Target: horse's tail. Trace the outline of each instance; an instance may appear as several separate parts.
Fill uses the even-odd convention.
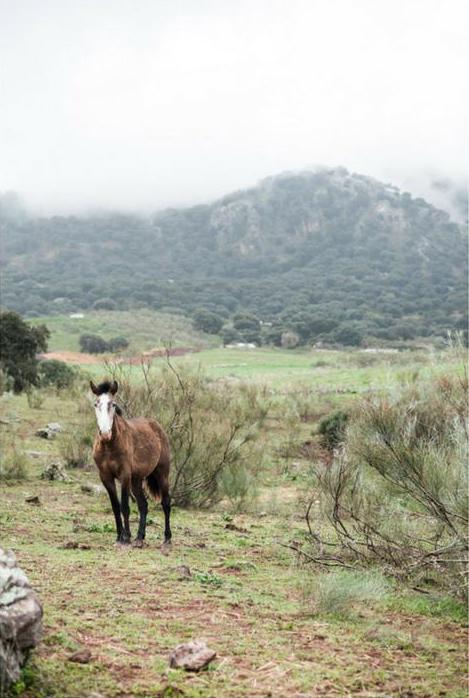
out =
[[[155,470],[147,476],[146,481],[146,486],[150,494],[157,502],[161,502],[161,496],[160,485],[159,480],[156,474],[156,467]]]

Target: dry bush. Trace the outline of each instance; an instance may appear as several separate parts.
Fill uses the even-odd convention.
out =
[[[311,504],[307,514],[313,547],[310,559],[325,565],[366,566],[378,562],[391,573],[402,578],[435,579],[459,594],[466,594],[468,539],[468,461],[467,382],[465,378],[443,377],[428,383],[407,387],[393,399],[375,399],[361,402],[352,413],[343,445],[329,466],[316,466],[316,476],[324,512],[333,527],[334,535],[326,540],[313,530],[310,518]]]
[[[173,501],[180,506],[209,507],[226,497],[239,509],[255,492],[255,484],[262,466],[263,455],[259,439],[269,408],[269,403],[262,391],[253,386],[218,384],[207,379],[201,371],[173,366],[168,358],[164,367],[157,372],[150,364],[142,363],[140,380],[134,379],[123,365],[107,365],[112,377],[119,382],[118,400],[128,418],[139,415],[157,419],[168,434],[172,450],[171,487]]]

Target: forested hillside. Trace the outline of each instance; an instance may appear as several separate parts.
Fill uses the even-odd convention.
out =
[[[451,222],[447,214],[424,201],[370,178],[339,169],[279,175],[262,181],[258,186],[229,195],[209,205],[164,210],[148,217],[118,214],[40,218],[30,218],[4,196],[0,210],[3,247],[2,306],[30,316],[100,308],[123,309],[144,307],[182,311],[190,315],[202,307],[218,314],[230,328],[234,317],[236,330],[231,335],[279,343],[282,335],[290,333],[292,344],[323,340],[355,345],[369,338],[396,340],[443,335],[449,330],[466,328],[467,243],[462,228]]]

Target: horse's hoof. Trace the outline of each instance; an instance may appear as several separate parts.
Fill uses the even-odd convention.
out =
[[[143,548],[144,546],[144,541],[141,539],[135,539],[131,546],[134,548]]]
[[[120,540],[116,541],[116,546],[119,547],[125,547],[130,545],[130,540],[128,539],[126,540]]]

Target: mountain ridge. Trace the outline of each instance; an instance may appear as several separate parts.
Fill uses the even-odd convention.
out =
[[[220,315],[228,325],[239,312],[255,315],[272,329],[270,339],[264,331],[264,341],[278,341],[284,331],[296,332],[300,343],[321,339],[340,341],[340,336],[355,344],[370,336],[385,340],[444,335],[447,330],[465,329],[467,249],[463,231],[445,212],[390,185],[341,167],[283,173],[262,179],[257,186],[233,192],[212,203],[183,208],[169,208],[144,217],[128,214],[106,214],[98,216],[10,217],[0,214],[4,242],[3,305],[28,315],[81,310],[97,306],[123,309],[142,307],[179,309],[190,315],[200,306]]]

